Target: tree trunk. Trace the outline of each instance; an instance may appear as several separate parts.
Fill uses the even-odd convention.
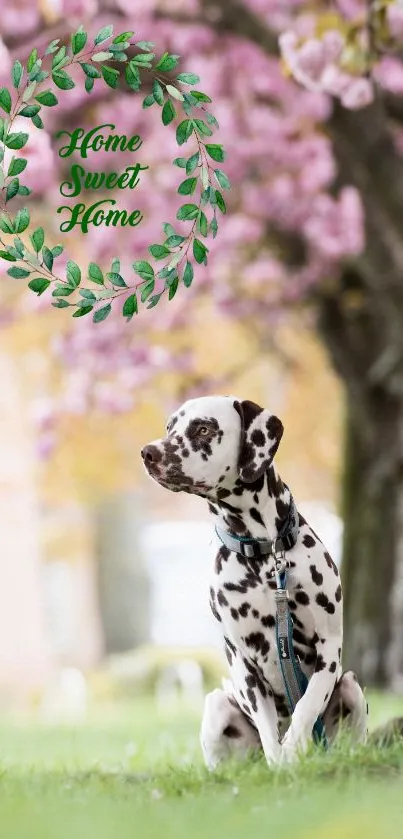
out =
[[[344,597],[344,667],[355,671],[364,684],[384,686],[396,680],[402,672],[402,656],[396,629],[401,627],[402,613],[396,595],[402,533],[403,479],[401,460],[397,451],[397,442],[400,436],[403,413],[403,402],[379,391],[374,397],[371,413],[366,415],[366,421],[370,426],[364,434],[361,414],[357,412],[355,398],[347,398],[345,469],[343,488],[342,511],[344,522],[344,544],[342,574]],[[369,436],[373,442],[370,448],[367,443]]]

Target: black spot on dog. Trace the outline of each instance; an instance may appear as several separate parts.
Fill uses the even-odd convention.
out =
[[[310,548],[315,547],[316,543],[315,539],[309,534],[305,534],[302,541],[305,547]]]
[[[325,662],[321,653],[317,654],[315,670],[316,673],[322,671],[326,666]]]
[[[276,624],[276,621],[274,616],[269,614],[269,615],[264,616],[261,618],[261,622],[264,627],[270,628],[274,628]]]
[[[261,515],[257,509],[253,508],[251,508],[249,512],[252,519],[258,523],[264,526],[264,523]]]
[[[252,688],[248,688],[247,692],[247,696],[249,700],[250,704],[252,708],[255,713],[257,712],[257,703],[255,694],[253,689]]]
[[[332,673],[336,672],[337,664],[334,660],[329,666],[329,671]]]
[[[252,616],[256,619],[258,619],[260,615],[259,616],[259,611],[256,609],[252,609]]]
[[[221,617],[217,610],[215,599],[215,592],[213,588],[211,586],[210,591],[210,607],[213,614],[213,615],[218,622],[222,621]]]
[[[317,569],[315,565],[310,565],[310,570],[312,579],[315,585],[319,586],[322,585],[323,581],[323,576],[319,571],[318,573]]]
[[[217,594],[217,601],[220,606],[225,607],[223,606],[228,606],[228,601],[224,594],[222,590],[220,589]]]
[[[328,596],[323,592],[319,592],[316,596],[316,602],[329,614],[335,614],[335,608],[334,604],[330,602]]]
[[[238,612],[236,608],[232,607],[230,611],[231,611],[231,615],[233,619],[237,621],[239,620],[239,616]]]
[[[313,664],[316,660],[317,656],[316,652],[311,652],[313,653],[307,653],[305,657],[305,664],[307,665],[309,665]]]
[[[324,554],[325,559],[327,563],[328,567],[332,569],[335,575],[335,576],[339,576],[339,573],[337,567],[332,559],[330,555],[326,550]]]
[[[254,649],[263,656],[267,655],[270,650],[270,644],[263,633],[259,632],[253,632],[245,637],[245,642],[248,647]]]
[[[295,595],[295,599],[298,605],[308,605],[310,601],[309,598],[308,594],[304,591],[297,591]]]
[[[342,590],[340,585],[339,585],[336,590],[335,594],[335,598],[337,602],[340,602],[342,595]]]
[[[215,570],[216,574],[220,574],[222,567],[223,562],[228,560],[229,554],[230,556],[230,551],[225,546],[221,546],[218,551],[215,562]]]
[[[250,603],[246,602],[245,602],[239,607],[238,611],[240,616],[246,618],[251,607]]]
[[[222,731],[223,735],[231,739],[234,739],[239,738],[243,735],[241,733],[235,726],[230,724]]]
[[[265,437],[262,431],[258,429],[256,429],[252,432],[251,437],[252,444],[258,447],[261,447],[265,445]]]

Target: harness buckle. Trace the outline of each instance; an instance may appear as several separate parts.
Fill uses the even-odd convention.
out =
[[[242,555],[246,558],[258,558],[260,555],[260,549],[256,550],[255,543],[242,542],[240,543],[241,551]]]

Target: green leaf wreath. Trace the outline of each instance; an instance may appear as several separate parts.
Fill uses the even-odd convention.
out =
[[[6,272],[15,279],[27,279],[29,288],[39,296],[52,285],[53,305],[58,308],[71,308],[74,318],[92,313],[94,322],[102,322],[110,314],[114,299],[124,297],[122,313],[129,321],[138,311],[139,301],[149,308],[156,306],[165,292],[170,300],[174,297],[181,282],[188,288],[194,277],[193,262],[207,265],[208,249],[204,241],[210,233],[215,238],[218,228],[217,212],[226,213],[226,204],[221,190],[231,188],[225,173],[214,165],[225,160],[222,145],[206,142],[219,123],[205,106],[212,101],[206,94],[193,88],[200,81],[196,74],[184,72],[173,78],[180,57],[166,52],[158,59],[153,51],[154,43],[145,41],[133,42],[133,31],[124,32],[113,37],[113,26],[105,26],[97,33],[91,46],[82,26],[72,35],[69,46],[60,45],[60,38],[51,42],[42,56],[33,48],[25,66],[17,59],[12,68],[13,94],[6,88],[0,89],[0,107],[7,116],[0,119],[0,196],[3,211],[0,216],[0,257],[13,264]],[[143,73],[152,73],[152,91],[143,99],[143,109],[155,105],[160,106],[162,123],[168,126],[177,118],[176,139],[180,147],[194,139],[194,149],[190,157],[176,157],[174,164],[184,170],[186,176],[177,189],[188,200],[177,211],[177,220],[190,222],[189,233],[185,236],[178,234],[170,223],[163,223],[164,240],[148,247],[151,257],[164,266],[157,271],[149,260],[137,260],[132,267],[137,277],[131,284],[121,275],[119,258],[114,259],[108,272],[92,261],[85,272],[69,259],[65,278],[58,276],[56,263],[63,250],[61,245],[51,248],[46,245],[44,229],[40,227],[30,233],[31,251],[19,236],[30,228],[30,213],[25,207],[12,216],[8,204],[17,195],[28,196],[31,192],[20,179],[29,162],[20,156],[13,156],[6,172],[4,161],[5,149],[20,151],[28,143],[29,133],[11,131],[15,117],[24,117],[38,128],[43,128],[42,109],[57,106],[59,100],[52,89],[38,89],[44,81],[51,78],[54,86],[62,90],[72,89],[76,85],[66,69],[77,64],[82,68],[86,92],[90,94],[96,84],[103,83],[115,89],[123,72],[127,86],[135,92],[140,91]],[[162,290],[155,292],[157,279],[164,280]]]

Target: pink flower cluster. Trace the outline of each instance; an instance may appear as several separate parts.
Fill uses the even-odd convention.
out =
[[[359,109],[368,105],[373,101],[374,91],[372,81],[362,76],[357,76],[347,72],[343,69],[341,61],[345,47],[345,40],[342,34],[337,30],[329,30],[320,38],[311,38],[300,44],[296,33],[288,31],[280,35],[279,42],[282,55],[295,80],[308,89],[315,92],[322,92],[340,99],[343,106],[351,110]]]

